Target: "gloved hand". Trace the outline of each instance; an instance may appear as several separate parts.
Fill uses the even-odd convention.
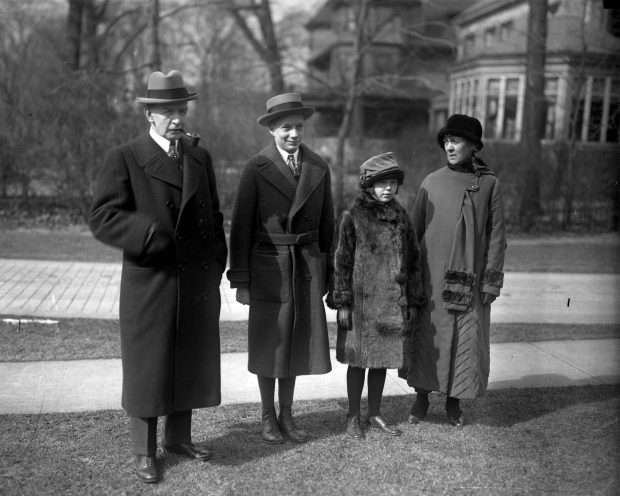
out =
[[[346,330],[351,330],[352,326],[351,311],[350,307],[344,306],[337,310],[337,322],[339,327]]]
[[[496,298],[496,296],[492,294],[488,293],[483,293],[482,303],[485,305],[488,305],[494,302]]]
[[[250,301],[249,290],[248,288],[237,288],[236,293],[236,301],[244,305],[249,305]]]

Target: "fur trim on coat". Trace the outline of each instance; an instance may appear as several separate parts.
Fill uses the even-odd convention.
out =
[[[333,266],[328,303],[332,308],[350,307],[352,311],[352,329],[337,348],[337,360],[353,366],[365,368],[400,368],[403,363],[402,342],[403,336],[410,332],[416,305],[424,303],[424,297],[420,265],[420,250],[412,223],[408,215],[396,200],[385,204],[374,200],[370,194],[363,192],[356,200],[352,210],[342,213],[332,248],[333,252],[331,259]]]

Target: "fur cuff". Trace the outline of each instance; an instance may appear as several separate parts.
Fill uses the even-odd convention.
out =
[[[444,290],[442,293],[442,301],[449,304],[461,305],[465,305],[467,306],[471,304],[472,297],[472,293],[458,292],[453,291],[449,290]]]
[[[339,290],[335,289],[332,294],[332,298],[331,299],[334,305],[334,307],[338,308],[345,305],[352,306],[353,304],[353,296],[351,290]]]
[[[483,276],[482,284],[487,285],[495,286],[498,288],[502,288],[503,284],[504,274],[503,272],[489,269],[485,269]]]
[[[444,279],[446,283],[453,283],[471,286],[473,286],[476,278],[475,274],[471,273],[464,272],[451,270],[447,270]]]

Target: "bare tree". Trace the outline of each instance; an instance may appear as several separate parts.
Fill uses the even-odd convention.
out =
[[[334,193],[336,214],[339,215],[345,209],[344,200],[344,193],[345,155],[345,145],[351,131],[356,104],[358,97],[365,53],[369,47],[367,39],[368,34],[365,28],[367,23],[369,8],[369,0],[360,0],[357,4],[355,37],[354,41],[349,88],[344,107],[342,120],[337,134],[338,140],[336,156],[336,165],[334,173]]]
[[[282,73],[282,62],[281,55],[276,36],[272,18],[269,0],[234,0],[225,2],[226,7],[231,14],[251,45],[267,66],[270,74],[271,86],[272,93],[282,93],[285,89],[284,79]],[[257,19],[261,37],[257,36],[250,26],[251,15]],[[250,16],[245,16],[246,11],[250,13]]]
[[[522,193],[522,201],[520,209],[520,222],[522,227],[527,230],[531,228],[535,218],[542,213],[540,198],[540,183],[541,141],[544,130],[544,121],[545,97],[544,93],[547,26],[548,0],[529,0],[529,6],[526,73],[526,84],[524,101],[523,134],[521,142],[524,157],[527,157],[528,167]]]
[[[152,71],[161,69],[161,54],[159,34],[159,23],[160,9],[159,0],[152,0],[150,10],[150,46],[152,54],[150,62],[149,69]]]

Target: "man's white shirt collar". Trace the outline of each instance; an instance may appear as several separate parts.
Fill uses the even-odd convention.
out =
[[[286,151],[282,149],[278,146],[276,144],[276,147],[281,155],[285,163],[287,163],[288,157],[290,154]],[[295,163],[298,163],[299,149],[299,147],[293,154],[295,159]]]
[[[163,137],[156,132],[152,126],[149,130],[149,134],[153,139],[164,151],[164,152],[168,153],[170,146],[171,143],[174,143]]]

